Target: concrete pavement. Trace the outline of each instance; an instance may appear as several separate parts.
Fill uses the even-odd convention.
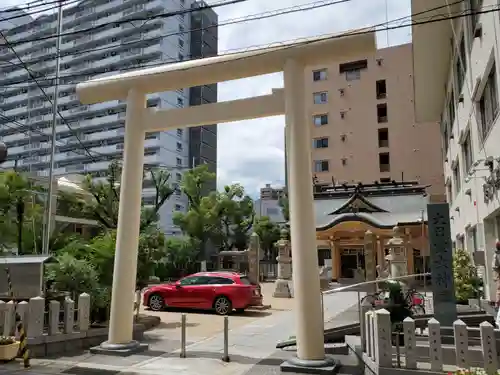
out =
[[[280,311],[268,316],[257,319],[245,325],[232,328],[230,322],[229,343],[229,354],[232,362],[226,363],[221,361],[223,349],[223,334],[219,333],[211,337],[195,342],[189,341],[186,349],[187,359],[179,359],[180,337],[170,336],[158,336],[154,330],[146,334],[151,349],[147,352],[123,358],[87,354],[39,360],[33,360],[33,373],[48,374],[90,375],[99,374],[158,375],[175,371],[181,375],[214,375],[242,375],[251,371],[254,366],[264,364],[267,368],[268,373],[272,373],[274,367],[279,370],[279,365],[286,353],[277,353],[275,346],[278,340],[285,339],[294,334],[294,316],[293,311]],[[325,321],[331,320],[357,303],[358,296],[356,292],[345,292],[324,296],[325,316]],[[19,369],[19,364],[7,366],[14,370],[14,365]]]

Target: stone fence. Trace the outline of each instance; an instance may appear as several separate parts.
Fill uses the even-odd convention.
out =
[[[76,303],[68,297],[61,303],[55,300],[46,301],[43,297],[34,297],[29,300],[17,303],[13,301],[5,302],[0,300],[0,333],[6,336],[20,335],[16,329],[16,313],[24,325],[28,338],[28,347],[33,356],[38,357],[89,348],[98,345],[107,339],[108,326],[92,327],[90,319],[91,298],[89,294],[83,293],[78,296]],[[140,340],[144,331],[150,327],[146,327],[142,324],[134,324],[134,338]]]
[[[403,371],[405,375],[418,373],[425,369],[427,374],[441,374],[445,371],[452,371],[457,368],[484,368],[487,374],[497,374],[499,358],[496,348],[500,349],[500,331],[495,329],[489,322],[483,322],[477,327],[469,327],[461,320],[454,321],[453,327],[442,327],[436,319],[432,318],[428,321],[428,334],[424,336],[417,335],[415,321],[411,318],[406,318],[403,322],[402,332],[396,335],[393,332],[389,311],[382,309],[365,312],[361,323],[362,335],[363,361],[376,374],[393,374]]]

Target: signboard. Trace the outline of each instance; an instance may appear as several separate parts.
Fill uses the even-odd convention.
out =
[[[457,319],[456,310],[456,305],[453,275],[452,245],[450,227],[449,205],[446,203],[427,204],[428,227],[429,233],[430,264],[432,284],[433,302],[434,317],[444,326],[453,327],[453,322]]]

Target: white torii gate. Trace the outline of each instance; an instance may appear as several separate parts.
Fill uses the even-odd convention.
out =
[[[326,363],[323,339],[323,321],[316,247],[315,218],[313,199],[310,123],[311,113],[306,113],[305,102],[314,99],[305,97],[304,84],[309,77],[304,74],[306,66],[318,65],[355,56],[372,54],[376,51],[375,35],[371,33],[360,33],[358,29],[355,35],[345,34],[312,39],[251,51],[182,62],[105,77],[78,84],[76,90],[82,104],[91,104],[114,100],[127,100],[124,143],[123,170],[122,174],[108,341],[101,344],[102,348],[108,350],[134,350],[140,344],[133,340],[133,314],[135,279],[137,265],[145,134],[149,132],[165,131],[174,129],[244,120],[285,114],[288,170],[292,253],[294,263],[293,278],[295,297],[297,351],[298,363],[316,366]],[[274,73],[284,71],[284,89],[273,90],[272,94],[251,98],[178,109],[160,110],[146,108],[146,94],[173,90]],[[333,73],[329,79],[336,79]]]

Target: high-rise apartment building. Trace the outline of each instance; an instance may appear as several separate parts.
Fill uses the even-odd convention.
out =
[[[439,195],[444,194],[444,185],[439,127],[434,123],[415,123],[413,92],[413,67],[412,44],[406,44],[379,50],[372,56],[361,56],[350,61],[334,61],[326,65],[312,67],[305,75],[306,105],[310,118],[314,182],[320,183],[353,184],[360,183],[371,184],[375,182],[416,181],[423,185],[431,185],[427,190],[430,194]]]
[[[55,161],[55,174],[90,174],[96,178],[104,177],[111,160],[121,160],[123,155],[123,137],[126,106],[125,101],[113,101],[91,105],[81,105],[75,93],[76,83],[104,75],[217,54],[217,15],[211,8],[192,12],[188,11],[206,5],[203,1],[183,0],[87,0],[64,10],[61,52],[61,75],[58,99],[57,142]],[[40,176],[47,176],[49,171],[52,106],[46,95],[53,99],[56,49],[56,39],[51,36],[56,34],[57,18],[55,13],[34,19],[28,16],[22,24],[3,21],[4,35],[42,87],[42,91],[4,41],[0,42],[0,138],[9,147],[9,156],[3,167],[13,167],[16,161],[19,170],[28,171]],[[201,163],[209,164],[212,170],[216,172],[217,125],[205,127],[147,134],[145,145],[145,166],[165,168],[171,171],[171,182],[178,184],[185,169]],[[217,84],[209,87],[191,88],[148,95],[148,107],[167,109],[217,101]],[[167,234],[179,233],[172,222],[172,212],[186,210],[188,201],[181,194],[175,194],[160,210],[160,225]],[[146,204],[154,202],[155,196],[150,181],[145,180],[143,195]],[[187,11],[170,17],[153,17],[158,15],[182,10]],[[152,18],[148,21],[120,22],[126,19]],[[4,19],[13,14],[5,13]]]

